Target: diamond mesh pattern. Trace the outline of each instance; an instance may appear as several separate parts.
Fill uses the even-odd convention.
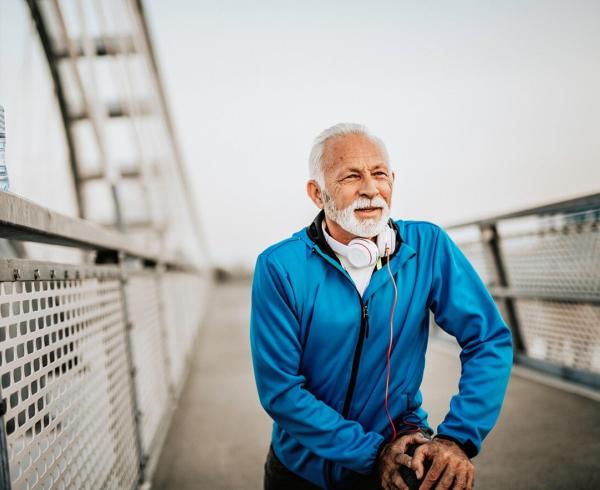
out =
[[[528,356],[539,359],[582,370],[600,373],[600,306],[549,301],[529,300],[516,300],[516,307]]]
[[[598,225],[600,218],[600,212],[590,212],[573,215],[563,215],[550,218],[522,218],[501,223],[499,227],[504,262],[508,280],[511,287],[520,290],[532,290],[547,293],[561,293],[600,296],[600,229]],[[524,224],[527,228],[521,231]]]
[[[8,410],[4,418],[9,452],[10,469],[13,488],[132,488],[138,480],[139,458],[137,449],[123,315],[123,306],[119,280],[90,278],[81,280],[8,282],[0,283],[0,377],[3,397],[7,403]]]

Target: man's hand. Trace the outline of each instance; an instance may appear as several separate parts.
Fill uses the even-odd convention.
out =
[[[438,489],[471,490],[474,484],[474,466],[461,448],[454,442],[443,439],[435,439],[418,447],[415,451],[412,460],[412,468],[419,480],[423,477],[424,469],[423,463],[427,459],[433,460],[431,466],[418,490],[428,490],[434,488]]]
[[[381,452],[378,463],[378,467],[382,486],[384,490],[409,490],[408,486],[402,478],[398,470],[399,465],[404,465],[411,469],[411,457],[406,452],[407,447],[411,444],[424,444],[430,441],[420,432],[416,433],[405,435],[390,443],[387,443]]]

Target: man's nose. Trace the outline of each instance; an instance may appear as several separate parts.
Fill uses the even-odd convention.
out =
[[[366,175],[361,181],[361,186],[359,190],[360,195],[371,199],[377,196],[379,192],[374,178],[370,175]]]

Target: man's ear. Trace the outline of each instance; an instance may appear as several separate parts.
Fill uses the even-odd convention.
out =
[[[324,204],[321,191],[319,186],[315,180],[309,180],[307,184],[307,193],[311,200],[315,203],[318,208],[323,209]]]

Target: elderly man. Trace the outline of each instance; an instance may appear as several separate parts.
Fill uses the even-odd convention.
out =
[[[470,460],[479,452],[483,439],[496,423],[512,365],[511,335],[486,288],[464,255],[441,228],[429,222],[389,219],[394,178],[383,143],[360,125],[339,124],[317,136],[310,158],[309,197],[321,210],[311,225],[267,249],[257,259],[252,294],[251,343],[255,376],[261,403],[274,421],[271,446],[265,467],[265,490],[324,489],[472,489],[474,482],[474,467]],[[422,407],[421,386],[429,328],[429,311],[433,312],[437,324],[456,338],[462,349],[459,391],[450,401],[450,410],[434,436]]]

